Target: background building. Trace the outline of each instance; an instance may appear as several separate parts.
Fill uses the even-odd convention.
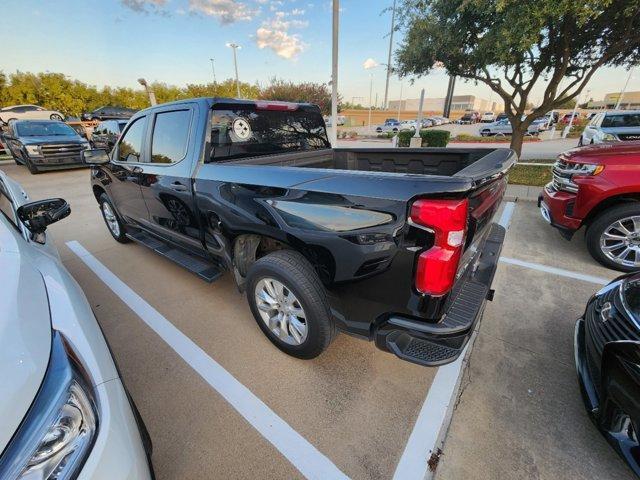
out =
[[[491,111],[497,112],[497,103],[471,95],[453,95],[451,110],[454,111],[463,112],[466,110],[476,110],[480,112]],[[393,100],[389,101],[389,111],[397,111],[399,106],[401,111],[417,111],[419,108],[419,98],[417,99]],[[438,112],[441,114],[444,109],[445,98],[424,98],[423,111],[434,112]]]
[[[612,93],[607,93],[602,101],[592,101],[588,102],[587,107],[589,109],[614,109],[621,94],[620,92],[614,92]],[[620,109],[640,109],[640,91],[628,91],[623,94]]]

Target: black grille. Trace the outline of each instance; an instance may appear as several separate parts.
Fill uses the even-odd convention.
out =
[[[81,144],[47,144],[45,145],[41,145],[40,149],[46,163],[66,163],[81,162],[80,153],[83,149]]]
[[[605,344],[609,342],[624,340],[640,341],[640,330],[626,311],[619,294],[619,288],[615,288],[602,295],[589,304],[585,314],[586,332],[587,363],[593,379],[598,386],[599,384],[601,357]],[[607,320],[603,319],[602,310],[608,302],[611,306],[610,314],[606,316]]]
[[[627,141],[639,141],[640,139],[640,133],[636,133],[632,134],[617,134],[620,139],[620,140]]]

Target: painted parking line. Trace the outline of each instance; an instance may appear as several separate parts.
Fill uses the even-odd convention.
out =
[[[589,275],[545,265],[506,257],[500,257],[499,261],[508,264],[515,265],[556,275],[588,282],[601,285],[607,284],[612,280],[606,278]]]
[[[131,289],[92,255],[78,241],[70,241],[65,244],[91,270],[135,313],[177,353],[192,368],[295,467],[308,479],[318,480],[333,479],[349,479],[330,460],[290,426],[248,389],[148,303]]]
[[[393,480],[422,480],[430,474],[428,463],[432,454],[442,442],[450,421],[452,409],[461,379],[462,370],[470,348],[473,344],[476,333],[474,332],[462,353],[455,362],[438,368],[434,379],[428,391],[409,439],[394,473]],[[515,202],[507,202],[498,223],[507,230],[515,208]]]

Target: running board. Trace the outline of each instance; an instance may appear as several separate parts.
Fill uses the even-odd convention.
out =
[[[222,271],[218,265],[201,257],[187,253],[171,246],[151,235],[140,231],[125,234],[132,240],[147,247],[166,258],[171,260],[186,269],[190,271],[209,283],[211,283],[216,280],[222,275]]]

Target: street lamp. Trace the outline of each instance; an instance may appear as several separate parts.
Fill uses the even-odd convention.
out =
[[[214,85],[215,84],[217,83],[216,78],[214,63],[214,59],[212,58],[210,58],[212,69]]]
[[[371,127],[372,103],[372,99],[373,77],[373,73],[370,73],[369,103],[368,122],[368,127],[370,133]],[[373,58],[368,58],[363,64],[363,68],[366,70],[370,70],[379,66],[379,65]]]
[[[144,78],[139,78],[138,81],[139,84],[144,87],[148,95],[151,106],[155,106],[157,103],[155,95],[153,91]]]
[[[241,47],[241,46],[235,43],[226,43],[226,46],[233,49],[233,55],[235,71],[236,82],[237,92],[237,97],[241,99],[239,80],[238,72],[237,57],[237,50],[242,48]]]
[[[626,92],[627,87],[630,80],[632,76],[633,70],[633,68],[631,68],[628,75],[623,88],[618,98],[618,100],[615,107],[615,110],[619,110],[623,97]]]

